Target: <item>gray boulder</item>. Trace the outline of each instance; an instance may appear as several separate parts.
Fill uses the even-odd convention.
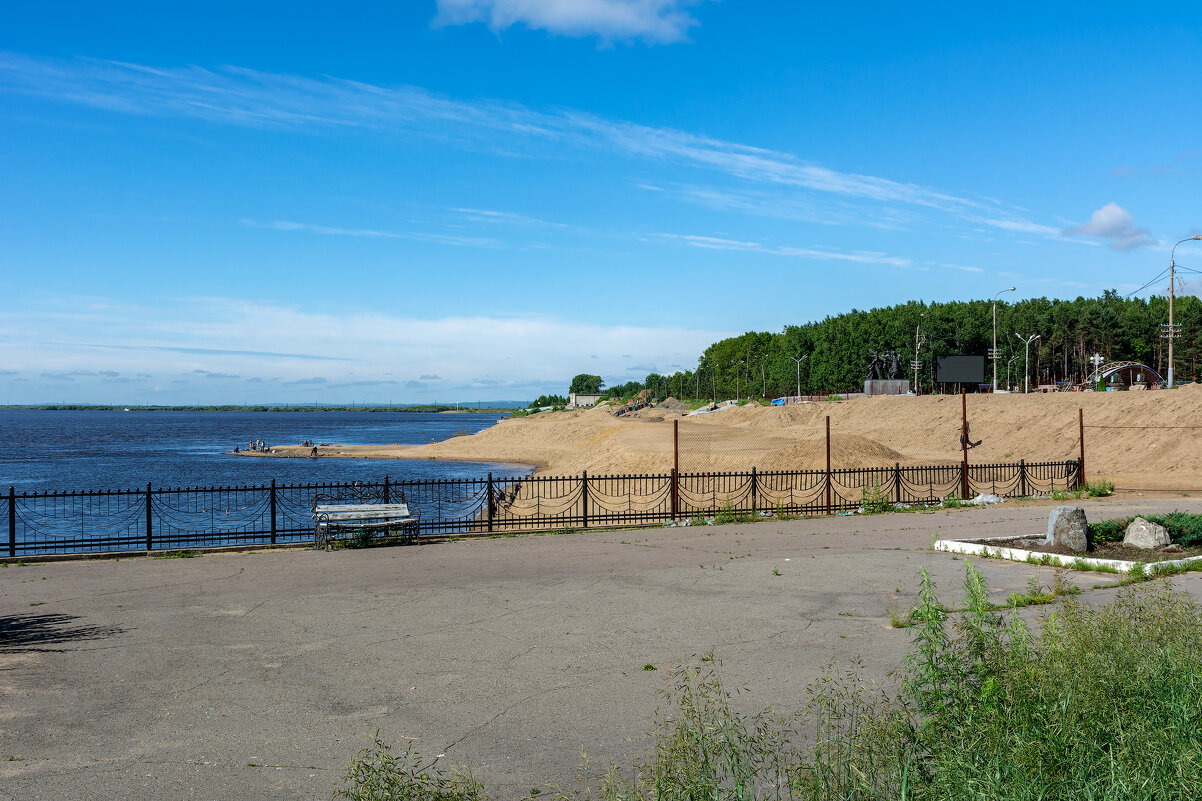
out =
[[[1156,549],[1170,545],[1170,538],[1165,527],[1149,521],[1141,517],[1136,517],[1127,527],[1123,541],[1123,546],[1140,549]]]
[[[1045,544],[1056,546],[1062,546],[1074,553],[1084,553],[1087,549],[1087,537],[1088,527],[1085,511],[1082,507],[1062,506],[1053,510],[1050,514]]]

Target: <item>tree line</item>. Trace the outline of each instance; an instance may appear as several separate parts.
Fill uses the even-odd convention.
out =
[[[614,397],[628,397],[644,389],[661,398],[671,396],[696,398],[769,397],[830,392],[861,391],[872,352],[898,351],[912,382],[917,334],[918,382],[923,393],[933,390],[939,357],[962,354],[989,355],[993,329],[992,300],[923,303],[919,301],[865,311],[856,309],[803,325],[788,325],[780,332],[749,332],[711,344],[699,358],[697,368],[668,375],[650,374],[642,381],[632,381],[603,391]],[[998,385],[1021,385],[1024,374],[1024,340],[1038,334],[1029,347],[1029,376],[1031,385],[1086,381],[1093,368],[1090,358],[1099,353],[1105,361],[1140,361],[1164,376],[1167,372],[1167,341],[1161,335],[1161,324],[1168,321],[1168,298],[1128,298],[1108,289],[1101,297],[1066,300],[1042,298],[997,303]],[[1174,345],[1177,381],[1196,380],[1202,349],[1202,301],[1192,295],[1176,298],[1173,317],[1181,332]],[[986,382],[993,374],[986,360]]]

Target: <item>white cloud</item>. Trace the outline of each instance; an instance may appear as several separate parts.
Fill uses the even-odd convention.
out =
[[[802,248],[787,246],[767,246],[755,241],[734,240],[710,236],[661,233],[654,236],[664,240],[680,242],[692,247],[717,250],[728,250],[761,253],[770,255],[826,261],[836,260],[870,264],[883,264],[898,267],[910,267],[911,259],[890,256],[883,253],[872,251],[854,251],[848,252],[811,248]]]
[[[1067,236],[1083,236],[1107,241],[1112,249],[1123,251],[1149,246],[1156,245],[1157,241],[1152,237],[1148,229],[1135,225],[1132,215],[1116,203],[1111,202],[1094,211],[1087,223],[1067,228],[1062,232]]]
[[[38,402],[46,398],[46,382],[75,381],[74,387],[98,386],[106,377],[134,375],[146,392],[181,381],[171,392],[195,403],[197,388],[237,394],[241,402],[288,401],[277,385],[324,387],[322,397],[332,402],[364,397],[362,388],[377,387],[380,400],[424,400],[473,397],[472,387],[490,387],[491,400],[547,391],[585,369],[607,376],[625,375],[632,352],[653,363],[673,363],[675,353],[699,354],[713,342],[731,335],[728,331],[666,327],[587,324],[539,314],[506,317],[471,316],[424,319],[376,313],[342,315],[237,298],[198,298],[143,307],[81,298],[46,297],[4,317],[0,336],[5,342],[5,369],[35,380],[24,398],[11,397],[11,402]],[[360,387],[358,395],[341,388]]]
[[[607,41],[614,40],[641,39],[649,43],[671,43],[686,40],[689,28],[697,24],[696,19],[683,10],[681,0],[438,0],[438,12],[434,20],[436,26],[483,22],[496,32],[519,24],[561,35],[577,37],[597,36]]]
[[[411,240],[458,246],[494,248],[503,247],[503,243],[493,238],[453,235],[434,232],[391,232],[367,229],[351,229],[288,221],[276,221],[262,222],[249,219],[241,219],[241,224],[250,227],[282,231],[298,231],[326,235],[360,237],[383,239],[398,239]]]

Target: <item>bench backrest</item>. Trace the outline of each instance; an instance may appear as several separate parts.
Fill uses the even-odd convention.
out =
[[[312,511],[315,517],[319,517],[324,520],[388,519],[407,518],[411,516],[407,503],[389,504],[376,503],[358,504],[315,504]]]

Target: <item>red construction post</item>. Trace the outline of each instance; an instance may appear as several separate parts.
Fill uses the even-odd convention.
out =
[[[967,501],[969,492],[968,477],[968,463],[967,454],[969,434],[966,412],[966,389],[962,387],[962,470],[962,492],[961,499]]]
[[[826,459],[825,492],[826,514],[830,515],[832,511],[831,498],[831,459],[830,454],[831,450],[830,437],[830,420],[829,415],[826,418]]]
[[[1080,447],[1078,488],[1084,487],[1086,483],[1085,470],[1084,426],[1083,425],[1083,409],[1079,407],[1079,443]]]
[[[679,420],[673,420],[673,463],[672,486],[672,506],[673,520],[677,517],[679,510],[678,486],[679,482],[679,435],[678,428]]]

